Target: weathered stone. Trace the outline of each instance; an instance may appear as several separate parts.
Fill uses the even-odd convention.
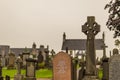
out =
[[[96,78],[98,77],[94,76],[86,76],[81,80],[100,80]]]
[[[113,51],[113,55],[115,55],[119,54],[119,52],[117,48],[114,48]]]
[[[5,79],[6,78],[5,80],[10,80],[10,76],[6,75]],[[17,79],[16,78],[16,80],[17,80]],[[19,79],[18,78],[18,80],[19,80]]]
[[[22,60],[19,56],[16,61],[17,67],[17,73],[14,77],[14,80],[23,80],[23,75],[21,75],[21,66]]]
[[[38,58],[38,63],[42,63],[43,61],[43,56],[41,51],[40,50],[37,58]]]
[[[72,74],[71,76],[72,72],[71,59],[71,58],[68,54],[63,52],[59,52],[58,54],[54,56],[53,63],[53,80],[72,80]]]
[[[85,75],[84,62],[81,62],[80,66],[81,64],[81,67],[78,74],[80,74],[78,76],[78,80],[82,80],[83,79]]]
[[[96,58],[95,49],[95,45],[94,47],[95,43],[94,45],[95,36],[100,30],[100,25],[98,25],[95,21],[95,17],[94,16],[90,16],[87,18],[87,22],[82,26],[82,32],[83,32],[87,35],[87,39],[86,48],[87,46],[86,51],[86,73],[87,75],[96,76]]]
[[[103,76],[102,80],[109,80],[109,58],[104,58],[102,61],[102,66],[103,64],[102,68],[103,66]]]
[[[26,66],[26,59],[28,59],[30,54],[29,52],[23,52],[22,54],[23,64],[23,68],[27,67]]]
[[[20,74],[18,74],[14,76],[14,80],[23,80],[24,78],[24,76]]]
[[[0,77],[2,77],[2,66],[0,66]]]
[[[120,80],[120,53],[119,55],[115,55],[111,56],[110,60],[109,61],[109,80]]]
[[[15,54],[11,53],[10,52],[8,59],[8,69],[11,69],[15,67]]]
[[[35,66],[36,60],[29,58],[25,61],[27,62],[26,67],[26,80],[35,80],[36,79],[35,76],[35,70],[36,72]]]

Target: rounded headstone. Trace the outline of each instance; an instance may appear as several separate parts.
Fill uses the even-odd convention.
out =
[[[119,52],[117,48],[114,48],[113,51],[113,55],[119,54]]]

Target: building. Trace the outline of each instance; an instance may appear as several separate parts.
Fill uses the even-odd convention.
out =
[[[68,39],[67,40],[66,35],[64,32],[63,36],[62,49],[63,50],[67,50],[68,52],[69,53],[74,55],[75,56],[78,51],[82,53],[84,53],[82,52],[86,50],[86,40],[88,39]],[[105,42],[104,39],[105,35],[104,37],[104,32],[102,38],[103,39],[95,39],[95,50],[103,50],[103,49],[102,45],[103,47],[105,43],[103,42]]]

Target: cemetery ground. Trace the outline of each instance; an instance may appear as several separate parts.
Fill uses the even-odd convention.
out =
[[[52,78],[52,70],[46,69],[39,69],[41,70],[36,70],[36,78]],[[2,70],[2,76],[5,77],[7,75],[11,77],[11,79],[14,78],[15,74],[16,76],[17,70],[15,69],[7,69],[5,66]],[[25,70],[21,70],[21,74],[25,75],[26,71]]]
[[[36,73],[36,78],[39,79],[45,79],[52,78],[52,70],[50,69],[39,69],[41,70],[37,70]],[[15,74],[16,76],[17,70],[15,69],[7,69],[5,66],[2,70],[2,76],[5,77],[7,75],[11,77],[12,80],[14,77]],[[99,73],[97,74],[99,74],[99,78],[102,79],[103,74],[102,73],[102,69],[99,69]],[[21,74],[25,75],[26,71],[25,70],[21,70]]]

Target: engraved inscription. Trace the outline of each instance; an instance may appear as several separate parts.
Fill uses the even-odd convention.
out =
[[[58,72],[56,73],[60,74],[64,74],[65,73],[67,68],[66,64],[64,60],[60,60],[57,65],[56,68]]]

